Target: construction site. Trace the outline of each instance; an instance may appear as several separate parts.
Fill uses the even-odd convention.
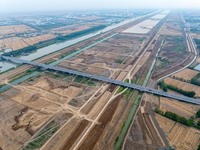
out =
[[[192,149],[197,149],[200,141],[200,131],[193,127],[189,127],[168,118],[154,111],[156,107],[163,112],[172,112],[189,119],[197,114],[195,113],[200,109],[199,105],[182,102],[177,100],[145,93],[119,86],[75,75],[52,71],[23,64],[0,74],[0,118],[0,149],[5,150],[21,149],[24,150],[89,150],[93,149],[98,150],[106,149],[145,150],[152,150],[161,148]],[[129,83],[162,90],[162,87],[157,85],[158,81],[163,81],[168,85],[172,85],[186,91],[195,90],[195,99],[200,97],[199,87],[190,83],[190,80],[198,75],[198,71],[188,68],[192,63],[196,63],[196,51],[190,38],[190,34],[185,32],[184,21],[182,17],[179,13],[166,11],[161,11],[140,18],[94,37],[82,41],[40,58],[35,59],[34,61],[41,63],[100,76]],[[76,27],[61,27],[50,30],[52,34],[58,34],[66,35],[73,31],[71,30],[80,31],[88,28],[88,26],[78,26]],[[29,39],[25,39],[33,45],[43,38],[51,39],[51,35],[39,38],[35,37]],[[180,93],[168,89],[168,93],[174,93],[180,95]]]

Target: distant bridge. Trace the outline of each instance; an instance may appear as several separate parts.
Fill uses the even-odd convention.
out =
[[[196,99],[187,97],[186,96],[178,95],[166,92],[165,92],[151,88],[146,87],[133,84],[126,83],[122,81],[111,79],[109,78],[96,75],[89,74],[73,70],[69,69],[62,68],[49,65],[39,63],[31,61],[24,60],[13,57],[4,56],[0,56],[4,59],[8,61],[11,61],[15,63],[22,64],[27,64],[38,67],[43,68],[47,70],[52,70],[56,71],[80,76],[93,79],[96,80],[121,86],[132,89],[137,90],[141,92],[144,92],[154,94],[156,95],[165,97],[175,99],[181,101],[190,103],[200,105],[200,99]]]

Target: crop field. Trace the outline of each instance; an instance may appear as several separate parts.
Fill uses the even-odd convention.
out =
[[[185,126],[170,120],[162,116],[158,115],[156,115],[159,123],[160,125],[163,129],[168,137],[169,140],[172,145],[178,150],[193,150],[197,149],[198,146],[200,142],[200,131],[196,129],[188,127]]]
[[[13,34],[22,33],[26,33],[31,32],[36,30],[25,25],[14,25],[12,26],[0,26],[0,35],[3,36]]]
[[[3,49],[9,49],[16,50],[20,49],[36,44],[40,42],[49,40],[55,38],[55,36],[50,34],[43,34],[45,35],[41,35],[28,38],[16,37],[7,38],[2,40],[0,40],[0,48]]]
[[[69,34],[83,30],[89,29],[91,26],[87,25],[74,25],[70,26],[66,26],[52,29],[51,31],[50,29],[50,33],[55,34],[60,34],[64,36]]]
[[[190,80],[198,74],[198,71],[193,70],[189,69],[184,69],[183,71],[179,72],[174,75],[173,76],[184,79],[185,80]]]
[[[178,115],[183,116],[188,119],[193,116],[195,116],[196,112],[199,110],[199,106],[195,105],[182,102],[166,98],[162,97],[160,99],[160,109],[165,112],[168,111],[173,112]]]
[[[168,134],[171,130],[175,124],[175,122],[169,119],[158,114],[156,114],[156,118],[164,131],[165,131],[166,134]]]
[[[180,89],[184,90],[185,91],[194,91],[196,93],[196,97],[200,97],[200,87],[199,87],[195,85],[193,85],[189,83],[184,82],[174,79],[167,77],[169,78],[167,78],[164,80],[166,84],[172,85],[179,88]]]

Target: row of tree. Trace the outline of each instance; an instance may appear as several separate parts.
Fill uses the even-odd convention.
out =
[[[194,77],[192,78],[190,82],[192,82],[190,83],[198,86],[200,86],[200,81],[198,80],[200,77],[200,73],[199,73]]]
[[[71,39],[76,38],[80,36],[81,36],[97,31],[103,29],[107,27],[106,25],[98,25],[100,26],[95,26],[91,28],[80,31],[73,33],[70,34],[65,36],[60,36],[56,38],[57,40],[62,41]]]
[[[168,111],[165,112],[161,111],[158,107],[157,109],[156,107],[155,112],[172,120],[180,123],[190,127],[194,127],[198,129],[200,129],[200,121],[197,122],[197,124],[194,120],[194,117],[189,118],[191,119],[185,119],[187,118],[178,115],[172,112]]]
[[[200,52],[200,39],[194,39],[197,46],[198,51]]]
[[[185,91],[181,89],[179,89],[179,88],[172,85],[169,85],[167,84],[163,81],[159,82],[158,84],[163,90],[163,91],[167,92],[168,89],[172,90],[179,93],[184,95],[188,97],[192,97],[192,98],[197,94],[193,91]]]
[[[53,43],[60,42],[68,40],[91,33],[102,29],[108,26],[104,25],[100,25],[98,26],[97,26],[84,30],[73,33],[70,34],[65,36],[61,36],[61,35],[57,37],[54,39],[49,40],[41,42],[40,42],[37,44],[23,48],[19,50],[9,52],[4,54],[6,56],[12,56],[10,55],[15,56],[20,55],[24,53],[30,53],[37,50],[39,48],[49,45],[49,43]]]
[[[196,118],[200,118],[200,109],[199,109],[196,114]]]

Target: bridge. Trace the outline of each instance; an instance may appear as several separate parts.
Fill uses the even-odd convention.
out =
[[[200,99],[190,98],[185,96],[179,95],[174,94],[158,90],[155,89],[142,86],[139,85],[126,83],[122,81],[116,80],[101,76],[95,75],[90,74],[77,71],[69,69],[62,68],[49,65],[39,63],[31,61],[24,60],[13,57],[4,56],[0,56],[5,60],[20,64],[26,64],[42,68],[47,70],[51,70],[59,72],[67,73],[68,74],[76,75],[88,78],[113,84],[121,86],[142,92],[154,94],[160,96],[166,97],[189,103],[200,105]]]

